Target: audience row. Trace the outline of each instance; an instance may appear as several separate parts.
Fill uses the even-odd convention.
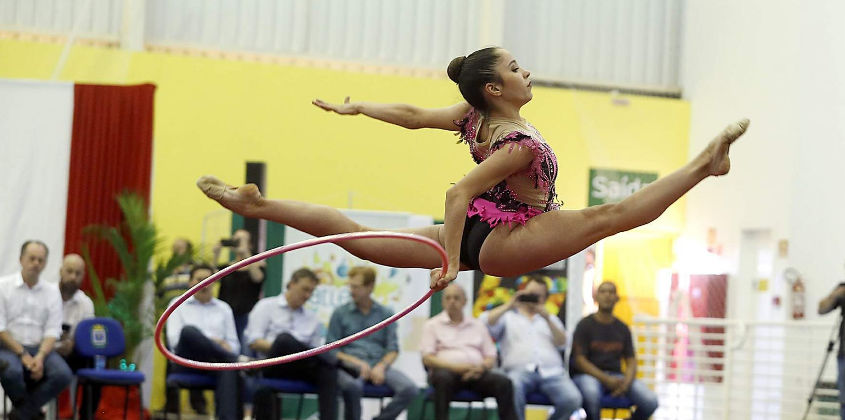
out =
[[[484,313],[477,319],[463,315],[468,295],[458,284],[452,284],[442,292],[443,311],[426,322],[422,332],[421,344],[422,362],[428,373],[437,419],[448,419],[450,401],[457,391],[466,388],[486,397],[495,397],[500,419],[524,419],[526,395],[532,392],[543,393],[554,404],[553,419],[566,419],[583,407],[590,419],[598,419],[602,394],[626,395],[636,407],[632,419],[647,419],[657,408],[656,395],[636,379],[636,361],[630,329],[611,314],[618,299],[613,283],[603,283],[598,289],[599,312],[581,320],[575,331],[570,370],[565,369],[562,354],[567,345],[567,335],[560,320],[546,311],[547,285],[543,279],[530,278],[509,302]],[[376,272],[370,267],[354,267],[348,272],[350,301],[336,308],[331,316],[325,338],[321,336],[318,317],[304,306],[319,283],[317,275],[306,267],[295,271],[287,283],[284,293],[259,300],[249,315],[242,343],[262,358],[277,357],[298,352],[351,335],[390,317],[393,311],[372,299]],[[332,352],[295,362],[262,369],[264,377],[308,380],[317,386],[320,418],[337,419],[339,395],[343,399],[345,420],[360,419],[364,383],[385,384],[395,394],[375,419],[393,419],[405,410],[418,393],[418,388],[408,376],[393,366],[399,351],[395,324]],[[204,291],[205,295],[195,294],[196,301],[176,311],[168,327],[168,337],[179,355],[208,362],[231,362],[239,359],[233,342],[236,335],[230,308]],[[258,388],[253,399],[255,419],[279,418],[272,410],[273,389]],[[218,388],[217,408],[232,407],[231,419],[238,417],[240,391]],[[236,373],[220,372],[221,384],[236,384]],[[210,274],[210,268],[192,277],[191,286]],[[231,418],[220,412],[220,418]]]
[[[442,291],[442,312],[426,322],[421,333],[422,362],[428,374],[437,419],[448,419],[450,401],[457,391],[465,389],[496,399],[500,419],[525,419],[526,395],[536,391],[545,395],[555,407],[550,418],[567,419],[583,407],[589,419],[599,419],[600,399],[605,393],[628,397],[635,407],[632,419],[648,419],[658,406],[655,394],[635,378],[637,366],[630,329],[611,314],[618,299],[615,284],[601,283],[597,294],[598,312],[581,320],[574,332],[569,370],[563,362],[568,337],[559,318],[545,311],[548,286],[541,278],[531,278],[508,302],[481,314],[478,319],[464,315],[468,293],[456,283]],[[180,356],[204,362],[231,362],[282,356],[304,350],[351,335],[390,317],[394,312],[372,299],[377,274],[371,267],[354,267],[348,272],[350,301],[334,309],[324,338],[317,315],[304,307],[319,283],[316,273],[304,267],[294,272],[281,295],[245,302],[246,313],[236,314],[231,304],[214,297],[211,288],[202,289],[172,313],[166,327],[167,344]],[[9,418],[33,419],[42,417],[41,408],[71,382],[74,370],[86,363],[73,353],[73,327],[82,319],[94,316],[93,302],[78,289],[84,274],[84,261],[77,254],[64,257],[58,287],[38,280],[47,260],[47,246],[39,241],[26,241],[20,251],[21,272],[0,278],[0,382],[14,406]],[[418,394],[418,387],[405,373],[393,366],[400,351],[395,324],[331,352],[294,362],[265,368],[259,374],[271,378],[302,379],[316,384],[320,418],[337,419],[339,396],[343,399],[345,420],[360,420],[364,383],[388,386],[395,394],[375,419],[392,419],[401,414]],[[248,394],[241,391],[251,378],[238,371],[216,371],[218,386],[215,393],[216,418],[241,419]],[[253,416],[259,420],[279,418],[273,411],[274,390],[260,387],[252,395]],[[189,288],[211,275],[216,269],[206,265],[194,265],[189,272]],[[264,276],[263,267],[243,269],[240,282],[260,284]],[[243,295],[244,285],[231,283],[229,295]],[[240,238],[239,252],[249,257],[248,238]],[[174,365],[173,371],[189,369]]]

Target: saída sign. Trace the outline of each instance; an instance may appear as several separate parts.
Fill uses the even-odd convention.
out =
[[[622,171],[610,169],[594,169],[590,169],[588,206],[591,206],[618,202],[644,187],[657,179],[658,175],[655,173]]]

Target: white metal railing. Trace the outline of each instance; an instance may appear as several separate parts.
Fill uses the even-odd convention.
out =
[[[800,419],[804,413],[808,397],[815,384],[834,325],[830,322],[802,321],[776,322],[744,322],[724,319],[702,318],[683,320],[636,316],[632,328],[637,349],[641,379],[657,392],[661,404],[653,419],[746,419],[787,420]],[[837,370],[835,349],[823,372],[822,381],[835,386],[817,391],[808,419],[839,419],[838,392],[835,388]]]
[[[445,75],[445,66],[454,57],[487,45],[500,45],[513,51],[523,66],[533,71],[536,80],[569,85],[625,88],[664,94],[680,93],[679,69],[685,0],[458,0],[23,0],[0,0],[0,31],[68,36],[88,40],[116,42],[128,49],[150,48],[157,51],[196,50],[224,52],[226,57],[255,54],[316,61],[333,60],[351,64],[415,70]]]

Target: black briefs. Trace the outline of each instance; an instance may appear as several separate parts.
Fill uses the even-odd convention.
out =
[[[493,229],[487,222],[481,220],[479,214],[471,217],[466,218],[462,239],[460,253],[460,259],[463,264],[468,267],[475,270],[480,269],[479,264],[479,259],[481,248],[486,238]]]

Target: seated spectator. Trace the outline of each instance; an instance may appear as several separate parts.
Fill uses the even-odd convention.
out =
[[[429,381],[434,391],[435,416],[436,420],[449,420],[449,404],[454,394],[463,389],[471,390],[485,397],[492,397],[496,399],[499,419],[512,420],[517,418],[514,405],[513,388],[508,377],[493,370],[496,365],[497,357],[496,347],[483,323],[476,319],[464,316],[463,309],[467,301],[465,292],[459,285],[452,283],[442,291],[442,312],[428,320],[424,326],[421,344],[421,351],[423,362],[429,373]]]
[[[192,242],[185,238],[175,238],[172,244],[172,256],[185,256],[186,262],[175,269],[173,274],[176,276],[183,276],[181,275],[189,276],[194,264],[193,257],[194,251]]]
[[[584,408],[590,420],[600,420],[600,400],[603,394],[608,393],[614,396],[626,396],[637,406],[630,419],[637,420],[647,420],[658,407],[657,397],[646,385],[635,379],[637,366],[630,328],[613,315],[613,309],[618,300],[616,286],[610,282],[603,282],[597,289],[596,297],[598,312],[584,318],[578,324],[574,332],[571,370],[574,381],[580,390],[584,400]],[[626,368],[623,374],[621,363],[624,359]]]
[[[239,360],[240,344],[235,330],[234,319],[231,308],[225,303],[213,297],[211,289],[207,287],[200,290],[186,301],[173,312],[167,321],[166,328],[168,343],[177,355],[189,359],[204,362],[235,362]],[[219,371],[195,370],[180,365],[173,365],[173,372],[190,371],[217,375],[217,386],[215,393],[216,419],[238,420],[242,418],[240,399],[240,377],[237,370]],[[205,265],[197,265],[190,272],[189,287],[193,287],[213,273],[212,267]]]
[[[195,264],[193,259],[194,251],[192,242],[186,238],[178,237],[173,240],[171,249],[173,258],[180,258],[184,263],[177,267],[170,276],[165,279],[158,290],[158,298],[164,301],[169,301],[182,295],[190,286],[188,285],[191,277],[191,272]],[[189,403],[196,414],[204,415],[208,414],[207,402],[203,390],[199,389],[189,389]],[[165,391],[164,418],[167,413],[177,413],[179,405],[179,389],[167,387]],[[169,363],[166,369],[167,374],[171,373],[173,365]]]
[[[56,285],[40,281],[39,277],[47,262],[48,250],[46,245],[39,241],[27,241],[22,246],[20,256],[21,272],[0,278],[0,341],[4,347],[0,351],[0,359],[6,366],[0,372],[0,383],[6,395],[12,402],[13,408],[9,415],[10,419],[33,419],[42,417],[41,407],[57,396],[72,381],[72,373],[65,361],[53,349],[56,341],[61,335],[62,313],[62,298]]]
[[[317,346],[323,341],[319,330],[320,322],[314,313],[305,309],[304,305],[320,282],[315,273],[307,268],[301,268],[293,273],[284,293],[280,295],[261,299],[252,310],[244,335],[245,340],[253,350],[268,358],[276,357],[303,351]],[[304,380],[314,383],[318,389],[318,402],[320,419],[334,420],[337,416],[337,359],[330,353],[323,354],[289,363],[263,368],[263,376]],[[274,394],[272,390],[265,388],[258,388],[254,395],[254,417],[258,420],[277,418],[278,414],[272,412]]]
[[[64,259],[60,268],[59,290],[61,295],[63,315],[62,334],[54,347],[55,351],[63,357],[73,372],[86,367],[91,367],[91,360],[75,352],[74,334],[77,325],[81,320],[95,317],[93,301],[80,289],[85,273],[85,263],[82,257],[77,254],[67,254]],[[100,399],[100,387],[94,386],[91,393],[92,407],[98,406]],[[87,410],[82,409],[84,404],[79,407],[79,415],[81,420],[86,420],[88,416]],[[87,401],[88,395],[83,391],[82,401]],[[71,400],[66,399],[68,406]]]
[[[384,384],[395,392],[391,402],[373,419],[395,419],[411,402],[418,393],[418,389],[412,380],[400,371],[390,367],[398,355],[396,323],[351,343],[339,349],[335,354],[341,363],[352,367],[359,375],[354,376],[342,370],[338,372],[339,387],[345,402],[345,420],[361,420],[361,401],[365,380],[377,385]],[[331,315],[326,341],[333,342],[368,328],[392,316],[394,312],[371,299],[371,294],[374,288],[376,273],[372,267],[354,267],[348,271],[351,302],[337,307]]]
[[[573,412],[581,408],[582,398],[564,367],[561,351],[565,348],[567,337],[562,323],[558,317],[551,315],[544,309],[549,289],[544,279],[537,277],[529,277],[524,288],[516,293],[508,302],[484,313],[480,317],[500,346],[502,365],[513,383],[515,404],[518,417],[524,420],[526,395],[531,392],[538,391],[546,396],[554,404],[554,411],[550,419],[569,419]]]
[[[59,289],[62,300],[63,321],[61,338],[56,343],[54,350],[66,359],[68,364],[74,372],[80,368],[85,367],[88,361],[74,352],[74,333],[77,325],[81,320],[95,317],[93,301],[80,289],[85,273],[85,261],[77,254],[68,254],[63,260],[60,270]]]

